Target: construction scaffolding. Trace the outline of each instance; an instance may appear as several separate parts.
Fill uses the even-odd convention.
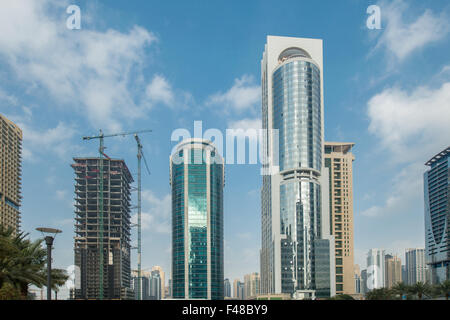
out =
[[[75,299],[134,299],[134,294],[131,288],[130,246],[131,238],[130,224],[131,204],[131,184],[133,180],[132,176],[123,160],[104,158],[74,158],[74,163],[71,165],[75,173],[75,265],[80,268],[80,277],[79,286],[75,288]],[[103,185],[103,192],[99,191]],[[100,175],[103,171],[103,179]]]

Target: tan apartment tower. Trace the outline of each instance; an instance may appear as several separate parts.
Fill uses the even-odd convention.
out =
[[[402,267],[401,260],[400,258],[396,256],[386,255],[385,260],[385,284],[386,288],[390,289],[391,288],[396,284],[400,282],[402,282]]]
[[[21,194],[21,176],[22,172],[21,168],[22,136],[22,130],[15,124],[0,114],[0,124],[1,128],[0,135],[0,218],[0,224],[7,228],[12,227],[16,233],[20,231],[20,212],[19,210],[22,197]]]
[[[336,278],[336,294],[355,294],[354,275],[354,250],[353,227],[353,205],[352,162],[356,159],[351,152],[354,143],[332,142],[325,142],[324,146],[325,150],[325,167],[329,168],[329,185],[330,195],[329,199],[330,221],[331,234],[335,236]]]

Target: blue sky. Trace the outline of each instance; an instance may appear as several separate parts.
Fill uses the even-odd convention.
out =
[[[0,111],[24,129],[22,229],[35,238],[41,236],[34,229],[39,226],[59,227],[64,231],[55,241],[54,265],[65,268],[73,263],[73,173],[70,166],[73,156],[96,156],[97,142],[83,142],[81,136],[95,134],[101,128],[107,133],[151,128],[154,132],[140,136],[152,175],[143,174],[143,269],[159,264],[170,275],[170,213],[169,156],[175,143],[169,139],[173,130],[184,127],[192,132],[194,120],[203,120],[203,129],[215,128],[256,127],[260,122],[260,62],[267,35],[321,38],[324,43],[325,136],[328,141],[355,142],[354,182],[355,262],[365,266],[365,254],[369,248],[384,248],[389,252],[402,254],[406,247],[424,247],[423,185],[424,162],[450,144],[450,78],[449,3],[443,0],[417,1],[269,1],[90,1],[23,0],[0,3]],[[259,165],[227,165],[226,170],[225,203],[225,276],[234,279],[259,269],[260,227],[260,185]],[[136,173],[136,146],[132,137],[105,139],[107,155],[125,159],[131,171]],[[81,7],[81,30],[68,30],[66,8],[70,3]],[[366,9],[372,3],[381,7],[381,30],[368,30]]]

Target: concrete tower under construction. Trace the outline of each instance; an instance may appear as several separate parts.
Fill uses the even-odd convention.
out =
[[[130,250],[130,238],[131,184],[133,180],[128,168],[123,160],[111,159],[107,158],[103,160],[103,297],[107,299],[133,299],[134,294],[131,288]],[[100,205],[100,158],[74,158],[73,168],[75,172],[75,239],[74,243],[75,259],[75,265],[80,269],[75,289],[75,299],[98,299],[100,295]]]

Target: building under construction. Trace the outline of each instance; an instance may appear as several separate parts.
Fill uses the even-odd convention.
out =
[[[131,287],[130,249],[130,240],[131,184],[133,180],[128,168],[123,160],[103,158],[103,165],[103,276],[100,275],[100,240],[101,236],[100,223],[101,219],[100,208],[100,158],[74,158],[74,164],[71,165],[75,172],[75,238],[74,242],[75,260],[75,265],[80,268],[79,280],[77,278],[74,299],[100,299],[100,278],[103,277],[103,299],[133,299],[134,293]]]

